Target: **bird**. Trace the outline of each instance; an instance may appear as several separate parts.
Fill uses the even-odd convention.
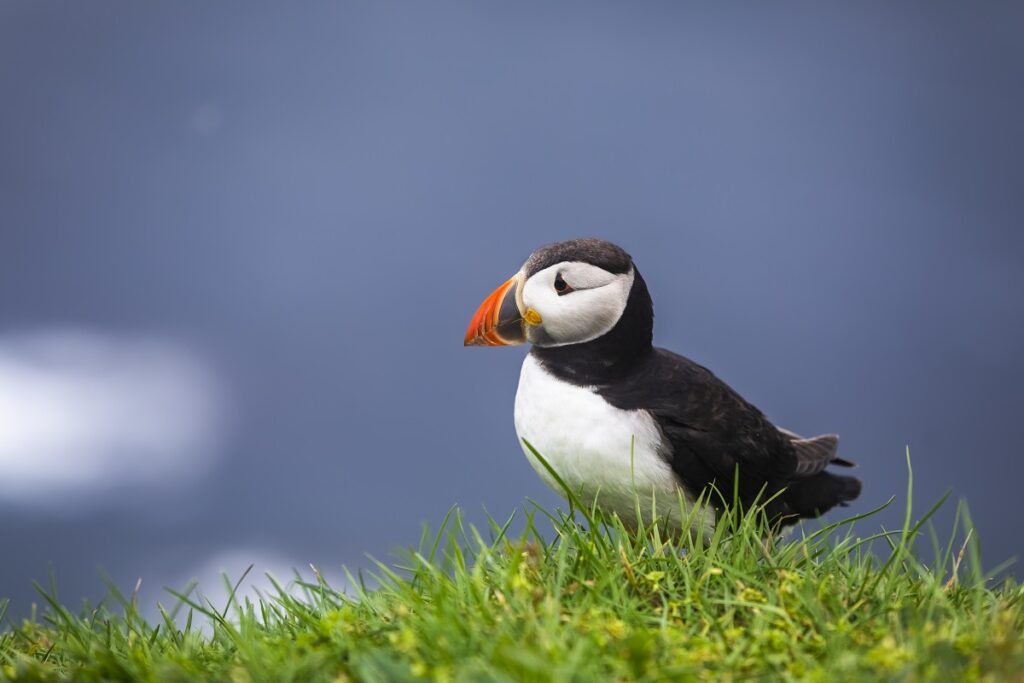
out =
[[[601,239],[581,238],[547,244],[533,252],[518,271],[485,299],[472,317],[464,338],[464,346],[532,345],[522,364],[514,406],[515,430],[528,461],[544,481],[558,493],[618,515],[627,527],[637,528],[648,514],[676,534],[688,533],[708,539],[727,510],[763,509],[776,531],[850,503],[861,494],[861,480],[832,472],[830,466],[853,467],[853,463],[837,456],[838,435],[828,434],[807,438],[774,425],[763,413],[705,367],[679,354],[653,345],[653,302],[647,286],[631,256],[619,246]]]

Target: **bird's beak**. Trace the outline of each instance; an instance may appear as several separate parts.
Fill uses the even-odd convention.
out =
[[[500,346],[521,344],[526,341],[525,324],[522,308],[521,293],[522,283],[525,279],[522,273],[518,273],[499,287],[484,300],[474,315],[467,329],[464,340],[464,345]]]

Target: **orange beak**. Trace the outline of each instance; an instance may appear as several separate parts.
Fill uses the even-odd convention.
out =
[[[488,296],[476,311],[467,329],[464,340],[464,345],[499,346],[521,344],[526,341],[525,324],[517,302],[517,290],[520,279],[518,275],[509,279]]]

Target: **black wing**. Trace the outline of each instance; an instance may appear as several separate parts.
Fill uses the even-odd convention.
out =
[[[769,508],[770,514],[813,516],[855,497],[861,485],[855,479],[835,476],[823,471],[829,463],[847,464],[835,458],[836,437],[830,435],[813,439],[800,439],[797,435],[779,430],[757,409],[706,368],[684,357],[662,349],[656,349],[627,383],[599,388],[601,395],[612,404],[624,409],[645,409],[657,420],[671,449],[665,456],[684,486],[696,494],[712,484],[729,501],[735,485],[742,503],[750,504],[760,496],[762,500],[783,489],[787,489]]]

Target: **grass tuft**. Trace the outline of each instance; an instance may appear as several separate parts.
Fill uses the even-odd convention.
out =
[[[944,499],[917,517],[912,506],[910,459],[903,527],[858,537],[853,528],[878,510],[779,539],[771,536],[762,507],[741,516],[725,515],[707,542],[671,538],[655,523],[632,532],[617,518],[572,498],[569,511],[549,511],[533,503],[520,513],[523,531],[510,536],[515,516],[477,529],[452,507],[439,527],[395,564],[377,563],[369,579],[350,575],[348,592],[331,587],[314,566],[312,580],[272,581],[273,592],[255,601],[237,597],[245,575],[227,583],[227,605],[214,605],[190,588],[169,592],[175,601],[155,623],[141,617],[134,589],[127,597],[111,584],[107,600],[75,614],[58,600],[55,587],[37,587],[47,606],[43,615],[0,629],[0,680],[37,681],[418,681],[729,680],[766,677],[781,680],[1024,680],[1024,588],[1009,578],[997,585],[981,567],[977,538],[965,506],[958,505],[953,529],[944,541],[929,523]],[[930,560],[917,546],[930,540]],[[0,622],[7,604],[0,599]]]

